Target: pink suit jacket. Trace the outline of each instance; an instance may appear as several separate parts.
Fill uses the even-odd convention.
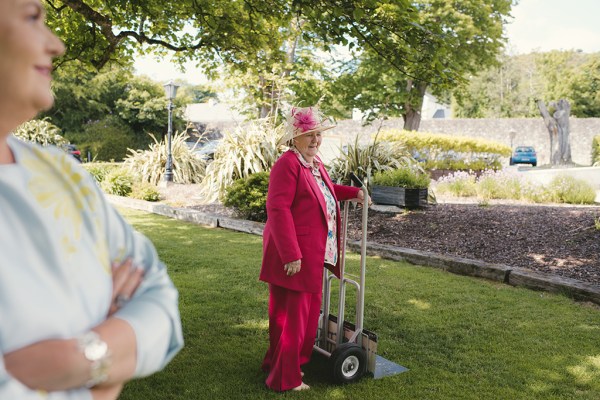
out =
[[[310,168],[303,166],[295,153],[289,150],[282,155],[272,168],[267,197],[267,220],[263,235],[263,260],[259,279],[291,290],[315,293],[321,292],[327,233],[327,213],[325,200],[313,176]],[[360,188],[333,184],[321,162],[319,170],[324,181],[332,194],[340,201],[356,198]],[[284,267],[285,263],[301,259],[301,270],[293,276],[287,276]],[[340,250],[340,211],[337,202],[338,261]],[[340,277],[339,260],[333,272]]]

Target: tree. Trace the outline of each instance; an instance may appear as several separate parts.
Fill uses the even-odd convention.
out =
[[[48,24],[67,43],[67,52],[58,64],[73,60],[84,61],[99,70],[110,62],[128,63],[132,60],[135,44],[140,51],[151,49],[157,51],[174,50],[178,58],[199,60],[213,67],[212,61],[236,62],[237,56],[253,52],[257,49],[267,47],[269,38],[265,33],[265,21],[281,19],[281,15],[286,15],[287,0],[252,0],[240,1],[218,0],[187,0],[171,2],[152,0],[130,2],[107,0],[46,0],[48,11]]]
[[[167,103],[162,86],[148,78],[133,75],[131,68],[122,68],[115,65],[106,67],[99,73],[85,68],[79,63],[71,63],[56,71],[53,87],[55,98],[55,106],[50,110],[42,114],[63,129],[67,138],[85,150],[85,146],[96,155],[119,159],[123,157],[128,147],[135,148],[145,147],[152,142],[151,133],[158,137],[165,135],[167,130]],[[184,129],[183,112],[186,104],[205,96],[215,96],[211,92],[201,87],[182,84],[182,89],[175,100],[175,129],[180,131]],[[120,147],[116,153],[102,148],[107,146]]]
[[[410,53],[403,70],[394,69],[380,53],[369,50],[362,52],[359,63],[341,77],[336,86],[350,85],[351,90],[342,89],[346,98],[353,106],[365,111],[370,111],[371,115],[386,113],[393,115],[401,115],[404,119],[404,128],[408,130],[417,130],[420,123],[423,98],[426,91],[441,95],[461,85],[467,75],[474,74],[484,66],[496,63],[496,55],[503,45],[502,26],[511,9],[513,0],[484,1],[480,0],[462,1],[434,1],[413,1],[418,21],[419,30],[415,31],[415,36],[418,40],[417,54]],[[380,86],[380,79],[385,83]]]
[[[571,155],[571,151],[569,137],[570,132],[569,127],[569,123],[570,105],[568,101],[562,99],[549,104],[553,114],[547,108],[543,100],[538,101],[538,106],[549,133],[550,145],[550,165],[568,164],[572,162]]]
[[[435,0],[410,1],[406,0],[246,0],[242,2],[225,0],[188,0],[166,3],[153,0],[142,2],[116,2],[112,0],[45,0],[49,5],[48,22],[65,40],[68,46],[67,53],[58,65],[74,59],[82,60],[99,69],[111,62],[130,63],[136,46],[139,51],[175,51],[179,60],[193,59],[207,68],[207,74],[216,74],[218,65],[226,65],[242,73],[251,74],[256,78],[253,88],[247,84],[246,89],[253,92],[263,115],[272,110],[286,87],[326,90],[315,83],[323,77],[322,70],[305,69],[301,75],[305,77],[311,72],[314,78],[302,81],[296,75],[298,44],[303,43],[305,49],[328,52],[334,45],[345,46],[378,61],[379,71],[395,71],[403,78],[404,98],[399,102],[408,129],[417,129],[420,119],[420,111],[424,93],[429,88],[434,92],[448,90],[457,85],[465,74],[492,62],[495,54],[502,44],[502,24],[514,0],[481,1]],[[389,93],[381,92],[382,104],[386,103]],[[320,68],[317,63],[305,66]]]
[[[581,118],[590,117],[600,117],[600,53],[596,53],[588,56],[586,61],[578,69],[578,73],[574,74],[570,81],[571,92],[569,97],[572,99],[572,111],[573,115]]]
[[[586,54],[578,51],[570,50],[512,56],[502,55],[499,59],[500,65],[484,70],[470,78],[468,85],[462,90],[455,93],[453,108],[456,116],[468,118],[533,117],[539,116],[538,99],[546,100],[561,98],[568,100],[572,107],[571,112],[575,117],[600,117],[600,54]]]
[[[242,2],[223,0],[188,0],[166,3],[153,0],[142,2],[115,2],[111,0],[45,0],[49,5],[48,24],[57,31],[68,45],[67,53],[58,65],[76,59],[84,61],[99,69],[111,62],[131,63],[135,43],[143,51],[174,50],[179,60],[193,59],[206,67],[209,74],[217,73],[216,67],[225,64],[246,72],[251,65],[255,70],[263,97],[275,97],[282,89],[272,84],[274,76],[284,78],[293,74],[294,48],[300,36],[305,43],[328,51],[331,45],[339,44],[371,49],[397,70],[408,72],[410,64],[419,62],[419,55],[424,54],[437,60],[437,53],[421,51],[430,32],[417,25],[417,16],[409,0],[380,1],[373,0],[246,0]],[[439,60],[428,66],[437,76],[446,74]],[[272,68],[273,63],[280,63],[281,68]]]
[[[541,97],[541,84],[536,67],[535,54],[512,56],[503,54],[498,57],[499,65],[482,70],[477,75],[471,76],[467,85],[454,93],[453,98],[453,111],[456,116],[462,118],[503,118],[534,117],[540,114],[535,100]]]

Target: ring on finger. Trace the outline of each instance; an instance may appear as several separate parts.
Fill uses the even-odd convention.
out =
[[[115,305],[119,308],[123,307],[130,299],[130,297],[129,296],[120,294],[121,295],[117,295],[115,299]]]

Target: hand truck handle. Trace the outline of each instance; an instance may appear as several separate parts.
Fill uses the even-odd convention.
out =
[[[350,172],[350,177],[352,181],[357,187],[361,187],[362,188],[364,186],[361,180],[352,172]]]

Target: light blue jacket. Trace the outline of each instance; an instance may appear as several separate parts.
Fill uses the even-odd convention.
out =
[[[115,316],[127,321],[135,332],[137,343],[136,377],[148,375],[163,368],[184,345],[178,308],[178,292],[172,283],[151,242],[133,229],[108,203],[92,177],[69,155],[56,148],[46,148],[22,142],[11,136],[7,139],[17,161],[13,164],[0,165],[0,353],[4,354],[44,339],[57,338],[73,338],[105,320],[110,305],[112,289],[111,262],[132,257],[136,265],[145,268],[144,279],[134,296]],[[0,357],[0,399],[90,399],[91,395],[86,388],[46,394],[30,390],[7,373]]]

